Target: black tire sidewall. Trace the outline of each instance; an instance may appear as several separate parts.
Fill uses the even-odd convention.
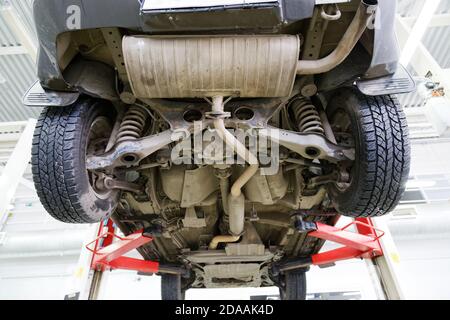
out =
[[[351,132],[355,146],[355,160],[351,168],[349,185],[344,191],[331,182],[327,187],[329,196],[336,210],[343,215],[355,218],[360,217],[374,217],[384,215],[393,210],[399,202],[404,191],[409,174],[410,160],[410,148],[406,118],[402,109],[395,97],[389,95],[381,96],[365,96],[355,88],[342,88],[330,99],[326,111],[331,123],[333,122],[333,116],[338,110],[342,110],[349,116]]]
[[[95,119],[100,116],[104,116],[111,120],[111,125],[114,125],[114,113],[112,111],[113,106],[104,101],[98,100],[88,100],[83,102],[84,112],[82,112],[79,120],[81,129],[78,136],[75,140],[78,145],[74,147],[79,150],[78,155],[75,159],[73,167],[76,173],[75,178],[78,189],[77,191],[82,212],[86,214],[86,218],[94,222],[98,222],[105,219],[114,212],[119,200],[120,192],[116,190],[110,193],[109,198],[100,198],[90,185],[88,174],[86,167],[86,154],[90,127]]]
[[[362,184],[367,168],[365,145],[361,123],[360,107],[361,103],[354,91],[350,89],[344,89],[332,98],[331,102],[327,108],[327,114],[329,119],[332,119],[333,115],[340,110],[343,110],[349,117],[351,124],[351,128],[356,146],[355,151],[355,158],[350,175],[351,175],[351,183],[345,191],[340,190],[335,184],[330,184],[328,187],[328,192],[333,202],[336,209],[341,212],[352,206],[352,204],[358,201],[358,198],[362,189]]]

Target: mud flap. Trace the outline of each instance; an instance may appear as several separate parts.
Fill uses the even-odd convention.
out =
[[[79,96],[79,92],[60,92],[44,89],[41,85],[39,81],[36,81],[26,93],[23,98],[22,101],[25,106],[32,107],[55,106],[67,106],[72,104],[77,100]]]
[[[369,96],[375,96],[393,94],[400,94],[412,92],[417,88],[415,82],[409,73],[404,67],[399,64],[397,70],[394,74],[387,76],[379,78],[367,80],[362,79],[355,82],[358,88],[363,94]]]

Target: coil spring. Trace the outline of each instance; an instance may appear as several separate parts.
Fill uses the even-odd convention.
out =
[[[135,140],[141,137],[148,117],[148,113],[140,107],[132,106],[126,113],[123,119],[118,132],[116,139],[116,143],[119,143],[125,141]]]
[[[299,97],[292,101],[290,105],[293,115],[298,127],[299,132],[304,133],[313,133],[324,134],[325,132],[319,113],[316,108],[309,99],[303,97]]]

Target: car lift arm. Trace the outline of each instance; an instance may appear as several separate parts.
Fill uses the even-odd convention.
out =
[[[318,222],[312,225],[313,230],[308,233],[308,236],[334,242],[343,245],[343,247],[325,252],[318,253],[311,256],[286,263],[280,267],[279,271],[286,271],[311,265],[316,265],[320,266],[332,264],[337,261],[355,258],[364,258],[369,259],[374,258],[383,254],[379,240],[384,234],[384,232],[375,228],[369,218],[359,218],[342,228],[339,228]],[[85,247],[94,254],[91,267],[102,271],[109,269],[119,269],[134,270],[144,273],[156,273],[160,271],[160,267],[158,262],[144,260],[126,257],[123,255],[133,250],[152,241],[152,237],[148,236],[141,230],[122,238],[114,234],[114,230],[110,223],[108,223],[108,232],[100,235]],[[348,231],[347,229],[355,224],[358,233]],[[95,243],[95,247],[91,250],[90,246]],[[118,241],[113,242],[113,238],[117,238]]]
[[[339,228],[318,222],[314,223],[301,221],[298,229],[302,232],[307,232],[308,236],[341,244],[341,248],[315,254],[311,256],[283,262],[275,267],[279,273],[297,269],[306,268],[312,265],[323,266],[331,265],[338,261],[355,258],[366,259],[374,264],[379,282],[383,288],[384,298],[393,299],[402,299],[402,294],[394,272],[384,265],[382,261],[390,259],[384,259],[381,239],[386,233],[375,227],[370,218],[359,218],[344,227]],[[95,299],[98,295],[101,277],[104,271],[117,269],[134,270],[145,274],[164,273],[179,274],[183,275],[187,270],[174,267],[160,265],[158,262],[132,258],[123,256],[129,252],[150,242],[154,239],[143,230],[138,231],[125,237],[116,236],[113,220],[108,220],[100,227],[95,240],[86,245],[86,249],[92,253],[90,268],[94,273],[91,283],[88,299]],[[357,232],[348,231],[350,226],[355,226]],[[379,226],[384,230],[388,226]]]
[[[144,235],[143,229],[132,234],[122,238],[109,231],[105,234],[102,234],[85,247],[93,253],[93,257],[91,267],[94,269],[99,269],[103,271],[106,269],[119,269],[134,270],[145,273],[157,273],[159,270],[159,263],[157,262],[125,257],[124,255],[133,250],[141,246],[151,242],[154,238]],[[90,246],[95,243],[95,247],[91,250]],[[119,241],[113,242],[113,238],[119,239]],[[100,240],[104,240],[100,246]]]
[[[356,258],[362,258],[371,259],[378,256],[382,256],[383,254],[379,240],[384,234],[384,232],[375,228],[369,218],[359,218],[342,228],[339,228],[318,222],[308,225],[308,236],[344,245],[343,247],[328,251],[315,254],[309,257],[302,258],[287,262],[280,266],[279,270],[283,272],[313,265],[322,266],[333,264],[338,261]],[[347,231],[348,227],[355,225],[358,233]]]
[[[366,218],[359,218],[341,229],[321,223],[316,223],[317,227],[317,230],[309,233],[309,236],[318,238],[323,240],[332,241],[344,245],[344,247],[326,252],[316,254],[311,257],[313,265],[323,265],[333,263],[337,261],[355,258],[365,258],[369,259],[383,254],[379,241],[380,238],[384,235],[383,231],[375,229],[371,224],[370,220]],[[353,225],[357,227],[358,233],[350,232],[345,229]],[[376,234],[378,230],[379,235]]]

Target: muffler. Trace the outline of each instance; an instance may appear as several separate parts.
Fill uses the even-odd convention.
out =
[[[219,96],[264,97],[286,97],[291,93],[296,75],[296,69],[300,48],[300,42],[298,36],[286,35],[243,35],[221,36],[166,36],[162,37],[148,36],[131,36],[123,38],[123,50],[125,63],[132,91],[137,98],[195,98]]]

